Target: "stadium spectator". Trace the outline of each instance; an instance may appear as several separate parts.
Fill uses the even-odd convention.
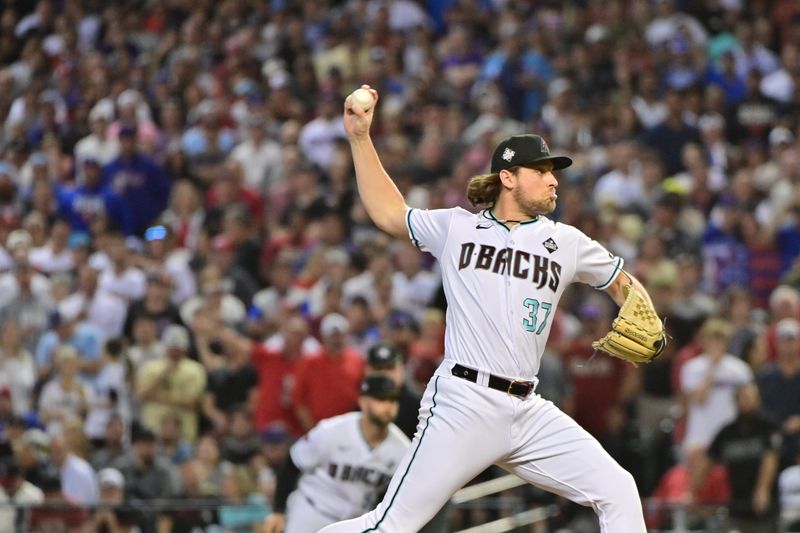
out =
[[[250,116],[245,119],[246,131],[246,138],[231,151],[231,159],[239,162],[243,169],[247,186],[262,193],[268,191],[278,180],[278,171],[281,164],[282,153],[280,145],[267,135],[269,127],[263,116]]]
[[[90,162],[95,162],[101,166],[111,163],[117,156],[119,152],[119,143],[117,138],[109,136],[108,126],[113,115],[113,110],[104,101],[95,105],[89,113],[88,120],[91,133],[76,143],[74,151],[75,157],[75,167],[81,171],[86,172],[86,166]]]
[[[230,280],[226,279],[217,267],[213,265],[206,265],[198,274],[199,291],[197,296],[190,298],[181,305],[179,310],[182,323],[191,323],[196,313],[201,312],[208,316],[210,320],[232,327],[238,327],[245,321],[247,309],[241,299],[232,293],[233,284]]]
[[[125,235],[141,235],[166,207],[171,185],[170,179],[156,162],[138,150],[136,143],[137,130],[134,126],[124,125],[119,129],[120,152],[118,157],[110,162],[103,170],[104,186],[114,197],[113,209],[109,212],[110,218]]]
[[[732,493],[728,506],[734,520],[733,527],[738,527],[742,530],[757,532],[761,531],[768,532],[774,530],[775,506],[773,495],[778,470],[780,441],[779,428],[771,418],[762,411],[758,387],[751,383],[742,386],[736,391],[737,415],[733,421],[721,429],[712,442],[703,458],[692,473],[692,486],[697,488],[713,461],[725,465]]]
[[[290,315],[283,320],[280,331],[263,343],[253,342],[229,330],[221,337],[227,350],[236,351],[249,355],[251,363],[258,373],[258,383],[253,404],[254,425],[257,430],[264,431],[269,427],[280,426],[296,437],[303,433],[303,428],[294,411],[291,401],[293,388],[296,387],[298,366],[303,358],[316,355],[319,349],[318,341],[309,336],[307,323],[299,315]]]
[[[118,415],[112,415],[106,424],[105,431],[101,442],[96,439],[93,443],[95,448],[90,457],[90,462],[97,472],[109,467],[128,453],[128,447],[126,443],[126,422]]]
[[[85,417],[84,433],[88,439],[103,439],[109,421],[116,416],[121,417],[127,425],[131,418],[130,394],[128,385],[129,381],[128,377],[127,366],[124,362],[124,345],[122,339],[114,338],[105,342],[98,372],[90,390],[90,395],[87,401],[87,411]]]
[[[49,315],[49,329],[42,335],[36,347],[35,358],[37,369],[37,380],[43,380],[51,376],[55,359],[55,353],[61,346],[66,345],[72,347],[76,353],[78,368],[84,378],[92,379],[99,369],[103,338],[101,331],[94,326],[78,318],[78,309],[67,305],[62,302],[58,309]]]
[[[24,522],[25,512],[23,508],[40,504],[44,502],[44,494],[42,490],[25,479],[19,465],[7,459],[0,466],[0,504],[3,504],[3,508],[0,512],[0,528],[6,531],[13,531],[20,528]],[[19,510],[10,506],[20,506]]]
[[[33,404],[32,399],[33,388],[37,378],[35,364],[32,354],[23,347],[20,328],[14,321],[7,321],[0,326],[0,386],[6,387],[10,395],[14,413],[19,416],[24,416],[30,413]]]
[[[128,304],[123,331],[128,338],[133,338],[133,330],[134,324],[140,317],[147,316],[155,322],[156,334],[160,336],[170,324],[181,324],[180,314],[177,307],[170,299],[173,289],[173,278],[164,270],[159,269],[149,272],[146,276],[146,283],[143,297]]]
[[[291,401],[298,419],[305,430],[309,430],[319,421],[354,409],[359,393],[359,387],[364,371],[364,360],[353,348],[344,343],[350,326],[345,317],[334,313],[324,317],[320,326],[320,333],[323,343],[321,354],[300,360],[291,397]],[[330,387],[330,383],[338,383],[335,388]]]
[[[131,437],[131,450],[124,456],[113,462],[112,466],[120,471],[126,480],[125,493],[126,499],[130,501],[142,500],[146,501],[167,498],[175,494],[177,482],[175,473],[166,459],[156,454],[156,438],[152,431],[139,426],[134,426]]]
[[[779,476],[778,480],[780,507],[780,517],[782,526],[787,530],[797,529],[800,524],[800,460],[800,452],[798,452],[795,463],[782,471]]]
[[[171,296],[172,303],[179,305],[197,293],[195,274],[192,270],[190,264],[191,257],[186,249],[176,247],[175,236],[171,227],[158,225],[148,228],[144,233],[145,247],[145,255],[144,259],[145,269],[150,273],[164,270],[170,275],[172,287]]]
[[[128,311],[128,306],[126,300],[108,291],[98,290],[100,272],[89,265],[83,265],[78,270],[77,288],[62,301],[62,305],[71,309],[79,309],[79,316],[83,316],[86,322],[99,329],[105,339],[116,337],[122,334]]]
[[[42,388],[38,403],[39,411],[39,417],[46,427],[47,432],[52,436],[61,436],[67,424],[74,420],[81,420],[87,410],[91,392],[89,386],[79,379],[79,371],[81,364],[80,356],[74,347],[67,345],[62,345],[55,349],[53,356],[55,364],[55,371],[52,378],[47,379]]]
[[[427,307],[439,285],[439,281],[436,275],[423,267],[423,257],[418,253],[411,242],[399,243],[393,251],[393,257],[395,264],[394,272],[392,276],[392,308],[410,313],[418,320],[422,317],[423,311]]]
[[[171,511],[162,516],[159,522],[159,527],[169,531],[191,531],[196,528],[202,530],[216,523],[216,511],[213,506],[219,494],[212,489],[207,482],[208,473],[200,462],[194,459],[180,465],[180,488],[176,495],[176,500],[185,500],[191,503]]]
[[[94,513],[89,522],[89,527],[99,531],[114,531],[125,532],[136,531],[142,520],[140,514],[134,509],[124,509],[125,480],[123,475],[119,470],[112,468],[106,468],[98,472],[99,494],[99,509]]]
[[[175,466],[179,466],[193,457],[193,448],[183,436],[181,428],[181,418],[172,412],[167,412],[161,419],[157,435],[156,448],[157,455],[167,459]]]
[[[0,274],[0,312],[3,322],[14,321],[22,328],[23,344],[30,351],[35,351],[39,343],[40,338],[47,328],[50,314],[53,309],[50,280],[35,271],[25,257],[16,261],[11,272]]]
[[[168,208],[163,213],[161,218],[165,224],[172,228],[177,248],[193,251],[197,249],[200,230],[205,220],[205,214],[198,189],[191,181],[183,179],[174,183]]]
[[[749,366],[737,358],[727,353],[727,347],[733,331],[729,323],[723,320],[712,318],[704,323],[699,333],[702,353],[688,361],[682,368],[680,374],[680,385],[687,407],[687,426],[683,444],[684,452],[690,454],[707,449],[713,438],[722,427],[733,420],[736,414],[735,389],[754,380]]]
[[[784,439],[781,456],[783,466],[791,462],[800,442],[800,323],[794,318],[785,318],[777,323],[776,331],[777,358],[775,362],[766,366],[757,377],[759,389],[764,400],[764,409],[773,416],[780,425]]]
[[[205,435],[198,440],[195,449],[195,458],[206,472],[206,480],[209,492],[219,494],[221,490],[224,479],[225,471],[229,469],[230,464],[221,460],[221,452],[217,440],[210,435]]]
[[[207,212],[204,224],[217,234],[222,228],[222,219],[227,208],[240,204],[246,208],[255,222],[260,222],[263,212],[262,198],[259,192],[247,186],[243,180],[243,169],[239,161],[229,160],[215,174],[213,184],[207,194],[205,203]]]
[[[66,501],[76,504],[92,505],[97,503],[99,496],[99,490],[96,473],[89,463],[74,453],[61,436],[53,438],[50,443],[50,457],[52,462],[59,470],[61,490]]]
[[[206,383],[206,371],[202,365],[196,361],[186,358],[189,347],[189,333],[183,326],[171,325],[165,329],[162,339],[166,350],[165,358],[151,360],[140,367],[136,376],[136,396],[141,405],[141,423],[151,431],[158,431],[162,419],[165,414],[172,412],[180,418],[183,437],[192,444],[196,440],[198,433],[200,402]]]
[[[29,258],[33,267],[40,272],[49,275],[72,271],[75,266],[72,253],[68,246],[68,239],[70,232],[70,224],[64,219],[59,218],[52,223],[49,229],[49,240],[44,246],[32,249],[29,254]]]
[[[142,314],[133,320],[132,330],[131,343],[127,352],[128,361],[132,367],[134,375],[136,374],[143,364],[149,361],[163,358],[165,354],[165,346],[160,341],[158,335],[157,323],[154,317],[148,314]]]
[[[129,241],[123,238],[123,235],[117,232],[112,232],[106,236],[106,246],[103,256],[98,255],[90,259],[90,264],[100,271],[98,283],[98,290],[108,292],[130,303],[143,297],[145,292],[145,274],[134,263],[134,259]]]
[[[252,422],[252,415],[246,407],[241,405],[228,410],[228,428],[229,426],[228,436],[222,441],[221,451],[223,460],[236,465],[248,464],[259,451],[261,440],[259,435],[254,429]]]
[[[326,91],[319,100],[317,117],[302,127],[298,140],[298,146],[311,162],[323,169],[329,167],[336,139],[345,139],[345,131],[339,116],[340,112],[340,102],[335,93]]]
[[[202,399],[203,414],[209,419],[221,435],[232,429],[229,425],[229,418],[236,406],[250,405],[258,383],[258,374],[256,369],[251,363],[250,351],[240,346],[224,346],[213,330],[202,331],[199,319],[192,325],[202,362],[208,371],[208,383]]]

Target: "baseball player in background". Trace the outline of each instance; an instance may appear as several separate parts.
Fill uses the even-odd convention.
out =
[[[374,374],[366,377],[362,383],[359,401],[360,412],[353,412],[323,420],[292,446],[286,462],[278,475],[273,514],[265,520],[264,533],[315,533],[325,526],[340,520],[357,516],[374,506],[386,489],[394,471],[409,447],[409,440],[393,422],[398,412],[398,388],[395,382],[387,376]]]
[[[596,510],[603,533],[642,533],[646,530],[635,480],[581,426],[535,392],[540,361],[560,297],[569,283],[582,282],[608,293],[621,308],[618,321],[633,295],[639,294],[635,311],[659,323],[643,285],[622,269],[624,261],[575,228],[546,218],[556,206],[558,180],[552,171],[568,167],[572,162],[568,157],[551,155],[544,139],[537,135],[519,135],[503,140],[493,152],[490,174],[471,178],[467,195],[474,205],[485,208],[476,214],[460,208],[429,210],[410,208],[382,165],[368,133],[379,95],[367,86],[373,96],[373,105],[363,105],[349,95],[344,106],[344,122],[354,159],[359,195],[369,216],[378,227],[397,238],[407,238],[439,259],[447,302],[445,358],[428,385],[421,403],[418,429],[408,451],[396,471],[381,503],[373,510],[357,518],[330,525],[322,533],[358,532],[407,533],[418,531],[457,490],[493,463],[537,486]],[[616,324],[607,337],[625,344],[631,338],[617,332]],[[658,348],[647,357],[658,356]]]

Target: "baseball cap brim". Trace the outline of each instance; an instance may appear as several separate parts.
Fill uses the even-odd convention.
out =
[[[568,167],[572,165],[573,161],[572,159],[566,156],[550,156],[546,157],[540,158],[530,162],[518,166],[530,167],[543,162],[550,161],[553,165],[553,170],[560,170]]]
[[[552,154],[544,138],[536,134],[521,134],[512,136],[500,142],[495,149],[491,158],[491,172],[494,173],[520,166],[531,167],[544,162],[551,162],[555,171],[568,167],[572,164],[572,159],[566,156]]]
[[[383,391],[379,392],[374,392],[362,393],[362,396],[373,398],[380,400],[384,400],[397,401],[399,398],[399,391]]]

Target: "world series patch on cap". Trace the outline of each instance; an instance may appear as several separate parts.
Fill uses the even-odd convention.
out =
[[[369,365],[374,368],[386,368],[393,367],[399,358],[400,354],[396,347],[392,344],[383,342],[375,345],[370,348],[367,355],[367,360]]]
[[[494,151],[491,162],[491,172],[495,173],[518,166],[531,166],[537,163],[549,161],[553,164],[553,170],[560,170],[568,167],[573,163],[572,159],[566,156],[552,156],[547,143],[541,136],[534,134],[523,134],[509,137],[501,142]]]

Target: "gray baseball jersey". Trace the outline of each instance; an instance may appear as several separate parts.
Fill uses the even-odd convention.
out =
[[[287,510],[287,528],[297,529],[296,522],[305,522],[304,517],[293,512],[293,508],[304,508],[303,515],[308,515],[311,509],[315,509],[320,516],[315,519],[331,523],[337,520],[356,516],[372,508],[387,486],[397,466],[409,447],[410,441],[396,425],[390,424],[387,437],[378,447],[370,448],[360,429],[361,412],[353,412],[321,421],[308,433],[294,444],[290,450],[291,457],[302,473],[293,500],[305,500],[301,506],[290,506]]]
[[[497,219],[489,209],[473,214],[463,209],[421,210],[411,208],[406,216],[410,238],[420,248],[433,254],[440,262],[448,304],[445,344],[445,357],[471,367],[510,378],[533,380],[537,374],[557,303],[569,283],[579,281],[603,290],[613,281],[623,265],[622,258],[615,256],[576,228],[553,221],[543,216],[510,227]]]

